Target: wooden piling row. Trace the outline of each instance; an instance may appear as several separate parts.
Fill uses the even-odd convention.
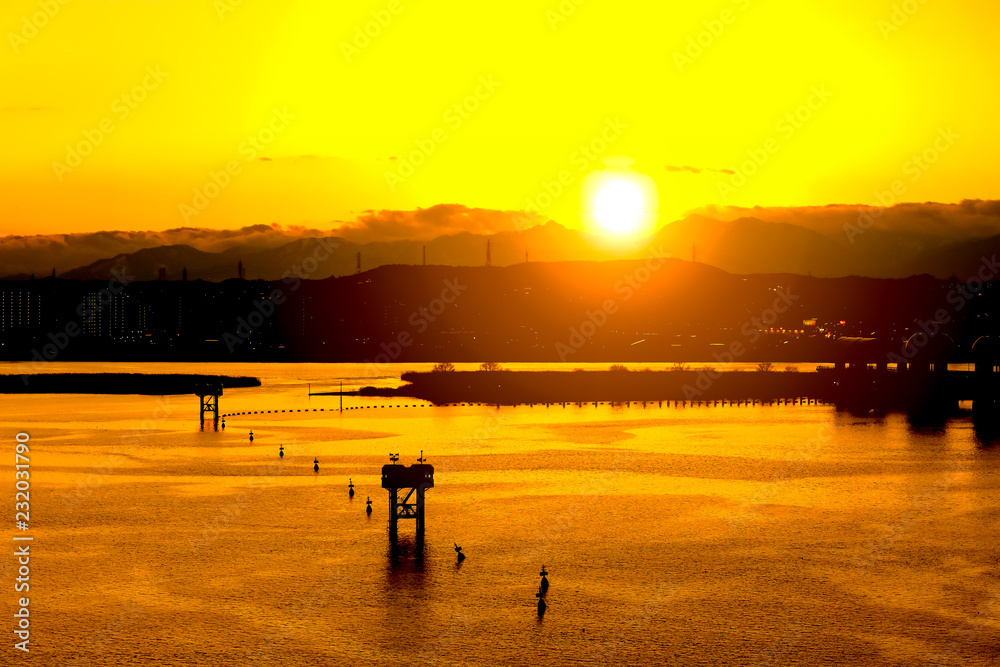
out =
[[[734,407],[822,405],[827,403],[820,399],[803,397],[793,398],[759,399],[755,398],[735,399],[673,400],[673,408],[700,407]],[[301,409],[264,410],[227,413],[221,415],[222,418],[238,416],[307,412],[340,412],[336,409],[316,408],[310,409]],[[369,405],[345,407],[342,411],[371,409],[402,408],[422,408],[433,407],[428,404],[400,404],[398,405]],[[641,403],[645,410],[653,401],[593,401],[594,408],[602,405],[632,407],[632,403]],[[500,409],[502,404],[462,403],[449,403],[437,407],[470,407],[490,405]],[[656,405],[662,409],[664,402],[669,409],[671,401],[669,399],[655,401]],[[581,409],[586,403],[577,400],[576,406]],[[545,402],[544,405],[549,408],[558,403]],[[568,402],[564,401],[558,404],[565,408]],[[535,402],[528,402],[529,407],[534,408]]]

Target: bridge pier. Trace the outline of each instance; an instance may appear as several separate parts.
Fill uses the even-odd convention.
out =
[[[390,540],[395,542],[398,534],[398,520],[414,519],[416,526],[416,538],[422,540],[425,527],[425,511],[424,496],[425,490],[434,486],[434,467],[425,463],[422,451],[418,463],[408,467],[398,464],[398,454],[390,454],[391,463],[382,467],[382,488],[389,490],[389,526]]]
[[[211,414],[213,419],[213,430],[218,432],[220,419],[219,404],[219,398],[224,391],[220,383],[213,385],[198,385],[194,391],[199,398],[200,410],[200,430],[204,432],[206,414]]]
[[[984,336],[976,340],[971,349],[975,364],[972,387],[973,403],[973,417],[981,431],[985,428],[990,431],[995,431],[1000,419],[1000,389],[997,385],[997,380],[1000,375],[1000,338],[989,336]]]

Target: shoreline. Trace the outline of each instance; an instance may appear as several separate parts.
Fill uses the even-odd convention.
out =
[[[830,398],[829,377],[819,372],[744,370],[716,371],[708,369],[671,369],[661,371],[585,370],[563,371],[491,371],[405,372],[400,377],[407,384],[394,388],[363,387],[352,394],[364,396],[408,397],[426,400],[437,405],[466,402],[504,405],[553,403],[697,400],[770,400],[805,398],[826,400]]]
[[[0,375],[0,394],[65,394],[118,395],[123,394],[146,395],[172,395],[195,394],[200,385],[218,385],[224,388],[261,387],[260,379],[251,377],[191,374],[96,373],[42,373],[21,375],[17,374]]]

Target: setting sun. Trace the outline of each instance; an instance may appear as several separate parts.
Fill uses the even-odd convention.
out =
[[[614,167],[591,173],[584,181],[582,192],[584,225],[592,232],[607,236],[633,238],[652,232],[657,218],[658,198],[656,186],[651,178],[626,167]]]
[[[903,0],[652,2],[408,0],[2,0],[0,63],[0,444],[8,555],[0,557],[11,665],[99,665],[518,664],[547,667],[569,664],[959,664],[1000,666],[1000,261],[999,2]]]

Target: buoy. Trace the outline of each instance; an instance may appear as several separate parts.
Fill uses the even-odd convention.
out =
[[[457,543],[453,543],[456,545],[454,547],[457,554],[457,559],[459,562],[463,561],[466,557],[462,552],[462,547],[457,545]]]
[[[548,590],[549,584],[547,577],[547,572],[545,567],[543,564],[540,574],[541,578],[540,587],[541,592],[543,593]]]
[[[318,462],[318,458],[314,458],[314,472],[318,472],[319,468]]]
[[[225,430],[226,426],[225,417],[223,417],[221,421],[221,424],[222,430]]]
[[[349,497],[353,498],[354,494],[355,494],[354,490],[354,486],[352,481],[350,477],[349,480]]]
[[[283,458],[284,455],[283,450],[283,445],[280,445],[279,448],[279,457],[282,458]]]
[[[372,502],[369,496],[366,502],[367,507],[366,508],[366,513],[371,516],[372,510]]]
[[[252,443],[254,440],[253,431],[251,430],[249,434],[249,441]]]
[[[537,609],[539,616],[543,615],[546,610],[547,606],[545,601],[542,596],[543,594],[540,592],[535,594],[538,599]]]

